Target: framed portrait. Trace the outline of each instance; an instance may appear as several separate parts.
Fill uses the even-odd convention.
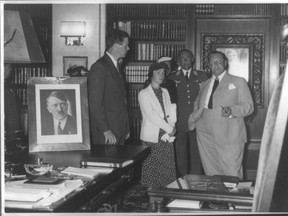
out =
[[[90,150],[89,116],[88,109],[87,86],[87,77],[55,78],[54,77],[44,78],[32,77],[28,79],[28,99],[29,133],[29,152],[56,151],[83,150]]]
[[[88,67],[88,57],[86,56],[63,56],[63,76],[68,76],[67,70],[72,67],[82,66],[86,68]]]

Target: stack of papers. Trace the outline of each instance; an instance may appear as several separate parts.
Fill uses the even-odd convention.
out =
[[[10,187],[5,185],[5,200],[16,201],[17,201],[36,202],[51,195],[51,191],[50,193],[48,189],[26,188],[16,187]]]
[[[89,166],[89,169],[92,169],[100,173],[101,174],[108,174],[112,172],[114,169],[115,171],[115,168],[109,167],[98,167],[94,166],[96,167],[92,166]]]
[[[109,158],[86,158],[86,159],[81,161],[81,166],[88,167],[92,166],[101,167],[119,168],[123,168],[133,163],[134,162],[131,158],[131,160],[124,160]]]
[[[62,173],[71,175],[75,175],[85,177],[92,178],[92,179],[101,174],[97,171],[98,170],[85,168],[68,167],[62,171],[60,172]]]
[[[179,199],[175,199],[166,206],[167,208],[171,209],[175,208],[180,209],[178,208],[185,209],[199,209],[201,208],[203,203],[202,201],[190,200]]]
[[[47,207],[56,202],[62,199],[64,200],[67,195],[75,191],[84,189],[80,186],[83,185],[82,180],[77,180],[66,180],[65,182],[58,185],[29,184],[23,183],[28,180],[15,181],[8,184],[7,182],[5,185],[5,207],[12,208],[30,209],[35,208],[40,208]]]

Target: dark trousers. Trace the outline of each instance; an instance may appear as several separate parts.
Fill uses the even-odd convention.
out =
[[[186,174],[200,174],[198,175],[204,174],[204,172],[202,166],[198,147],[197,143],[196,134],[195,130],[193,131],[189,131],[185,132],[181,131],[178,131],[175,142],[176,162],[177,169],[177,173],[178,177],[182,177]]]

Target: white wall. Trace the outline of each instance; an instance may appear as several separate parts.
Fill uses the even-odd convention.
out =
[[[88,69],[90,69],[91,65],[101,56],[103,55],[105,48],[106,15],[106,8],[104,4],[53,4],[52,15],[53,13],[52,24],[52,74],[56,77],[63,76],[63,56],[88,56]],[[84,45],[80,46],[65,46],[65,38],[60,37],[60,21],[86,21],[86,36],[84,41]]]

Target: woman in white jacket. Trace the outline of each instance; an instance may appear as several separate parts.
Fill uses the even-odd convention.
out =
[[[174,150],[173,142],[175,137],[174,136],[176,132],[175,126],[176,118],[176,104],[171,104],[170,97],[167,89],[159,87],[165,78],[165,71],[168,66],[164,63],[154,63],[150,65],[149,70],[148,79],[145,84],[145,88],[141,90],[138,96],[141,111],[143,119],[141,129],[140,138],[143,144],[148,146],[151,148],[151,152],[147,159],[143,162],[142,170],[141,185],[147,187],[161,187],[173,182],[176,178],[176,172]]]

